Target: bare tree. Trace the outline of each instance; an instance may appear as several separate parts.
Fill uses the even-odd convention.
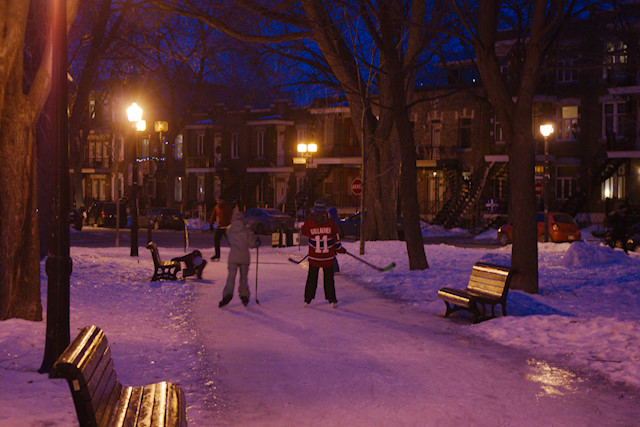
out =
[[[371,240],[397,238],[395,224],[400,165],[403,164],[403,212],[408,235],[407,242],[411,269],[422,269],[428,267],[420,233],[417,200],[414,140],[408,126],[402,128],[402,136],[394,123],[396,115],[404,114],[404,126],[409,124],[407,103],[409,102],[420,49],[425,47],[425,26],[422,20],[426,11],[426,1],[385,1],[378,5],[363,1],[344,2],[338,1],[302,0],[298,3],[282,2],[273,5],[245,0],[235,0],[227,4],[236,5],[235,9],[204,10],[195,2],[182,2],[180,7],[157,0],[161,7],[188,16],[196,17],[216,29],[239,39],[274,45],[273,50],[290,58],[294,58],[307,75],[317,79],[314,83],[334,83],[346,97],[356,133],[363,136],[365,185],[367,220],[365,224],[365,238]],[[392,65],[378,49],[383,45],[376,42],[382,38],[380,28],[384,19],[390,32],[383,36],[393,37],[384,48],[392,50],[397,62]],[[392,90],[396,90],[395,102],[402,102],[395,110],[391,107],[394,101]],[[243,16],[238,23],[228,18],[239,14]],[[380,22],[374,22],[370,19],[373,12]],[[400,78],[400,85],[393,87],[393,81]],[[408,6],[411,12],[407,15],[404,11]],[[393,17],[384,14],[393,11]],[[372,81],[376,90],[370,90]]]
[[[507,145],[509,157],[510,199],[514,229],[512,256],[512,267],[517,271],[511,286],[529,293],[538,293],[536,209],[534,182],[535,150],[532,117],[534,99],[546,51],[565,20],[575,6],[575,1],[564,0],[554,1],[541,0],[508,2],[497,0],[481,0],[469,7],[468,3],[455,0],[450,3],[462,25],[460,33],[462,42],[473,49],[483,85],[495,113],[502,126]],[[500,29],[510,30],[512,44],[507,55],[499,55],[496,50]],[[508,61],[509,75],[505,77],[502,68],[504,60]]]
[[[40,297],[39,238],[38,233],[35,124],[47,99],[51,85],[51,48],[50,41],[40,58],[25,57],[25,46],[31,3],[22,1],[4,1],[3,13],[0,17],[0,221],[0,319],[19,318],[30,320],[42,320],[42,306]],[[77,1],[67,1],[67,22],[72,22],[77,9]],[[33,77],[25,79],[25,58],[35,61]],[[44,20],[36,28],[48,28]]]

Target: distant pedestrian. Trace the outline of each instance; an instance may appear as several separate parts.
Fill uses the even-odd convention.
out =
[[[338,227],[339,230],[339,220],[338,211],[336,207],[330,207],[328,211],[329,215],[329,219],[335,223]],[[338,261],[337,257],[338,256],[334,257],[334,263],[333,267],[334,273],[338,273],[340,270]]]
[[[240,275],[238,289],[238,294],[244,306],[248,305],[250,295],[250,291],[248,285],[248,273],[250,261],[250,248],[254,248],[260,246],[260,241],[251,230],[246,223],[243,212],[235,211],[232,216],[232,222],[226,234],[230,244],[230,250],[228,258],[228,274],[226,284],[222,293],[222,299],[219,303],[219,307],[222,308],[230,302],[233,296],[237,272],[239,271]]]
[[[334,273],[333,267],[335,258],[335,253],[346,253],[345,249],[341,247],[338,226],[328,218],[325,201],[319,200],[315,202],[311,216],[306,220],[302,227],[302,234],[309,238],[308,245],[308,251],[309,267],[304,296],[305,306],[309,305],[311,301],[315,298],[319,269],[323,268],[323,279],[325,299],[335,308],[337,305],[337,299],[335,290]]]
[[[227,203],[220,195],[217,199],[217,203],[213,211],[209,222],[211,230],[214,230],[214,240],[215,252],[211,259],[212,260],[220,260],[220,244],[223,236],[225,236],[227,229],[231,223],[231,220],[233,211],[233,207]],[[215,230],[214,227],[214,222],[215,224]]]

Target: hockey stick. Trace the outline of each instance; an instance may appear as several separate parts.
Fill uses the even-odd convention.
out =
[[[384,267],[378,267],[359,257],[354,255],[351,253],[347,251],[346,254],[373,268],[381,272],[383,272],[388,271],[392,269],[396,266],[395,261],[390,264]]]
[[[303,258],[298,261],[294,259],[291,257],[288,258],[289,261],[295,263],[295,264],[299,264],[305,260],[308,256],[309,255],[305,255]]]
[[[259,246],[256,246],[256,270],[255,277],[256,275],[255,292],[255,300],[256,304],[260,305],[260,303],[258,299],[258,262],[259,250]]]

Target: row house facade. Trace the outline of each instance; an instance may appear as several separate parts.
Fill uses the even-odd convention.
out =
[[[97,96],[92,96],[90,103],[90,111],[92,122],[92,128],[81,148],[82,167],[80,171],[82,178],[81,191],[86,209],[94,202],[119,200],[127,204],[131,192],[133,172],[137,172],[139,205],[141,212],[152,206],[175,206],[171,191],[173,180],[179,162],[175,161],[173,139],[167,120],[160,120],[163,116],[146,106],[143,116],[146,124],[145,130],[135,130],[126,120],[124,112],[127,106],[116,96],[102,102],[97,102]],[[74,165],[71,165],[70,173],[75,173]],[[73,187],[72,192],[79,191]]]
[[[183,173],[176,176],[175,199],[186,210],[200,212],[210,210],[218,196],[233,201],[242,207],[260,206],[277,208],[292,214],[303,211],[317,198],[321,198],[344,211],[354,212],[359,204],[357,196],[350,191],[353,180],[360,176],[360,145],[354,134],[348,108],[341,104],[310,108],[299,108],[283,99],[265,108],[246,107],[239,111],[227,110],[222,104],[185,126],[176,141],[177,159],[183,166]],[[301,143],[316,143],[319,150],[304,157],[296,148]]]
[[[620,31],[620,17],[611,17],[611,12],[598,12],[566,29],[550,54],[534,102],[532,132],[536,143],[535,188],[541,210],[543,205],[544,175],[545,162],[549,167],[550,209],[569,212],[582,222],[602,224],[608,213],[623,203],[637,210],[640,203],[640,113],[638,106],[640,82],[639,8],[631,4],[624,15],[625,31]],[[444,86],[421,92],[424,102],[414,109],[418,163],[423,165],[418,175],[419,195],[423,216],[433,222],[448,226],[486,226],[504,221],[508,214],[508,156],[500,125],[487,102],[483,100],[481,80],[470,66],[458,68],[459,75],[467,84],[463,89],[458,85]],[[545,141],[539,130],[540,124],[552,123],[556,131],[549,137],[545,156]],[[497,48],[506,54],[514,42],[505,38]],[[508,64],[503,68],[508,75]]]

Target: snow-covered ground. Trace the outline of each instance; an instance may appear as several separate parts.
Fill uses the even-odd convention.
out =
[[[88,323],[103,327],[110,342],[118,375],[122,383],[135,386],[167,379],[181,384],[187,395],[190,425],[485,425],[604,425],[634,425],[640,416],[640,254],[609,249],[583,229],[584,242],[539,245],[539,295],[510,291],[508,298],[508,315],[473,325],[464,314],[443,319],[444,303],[435,296],[442,286],[464,287],[475,261],[510,264],[511,246],[492,249],[476,247],[462,248],[444,244],[424,245],[430,268],[424,271],[409,271],[404,242],[366,242],[364,259],[382,267],[394,260],[396,268],[383,274],[348,256],[340,256],[341,273],[335,276],[339,305],[334,311],[324,302],[321,278],[316,299],[309,308],[301,307],[306,265],[286,262],[287,257],[303,258],[305,249],[260,247],[257,282],[254,251],[250,272],[251,304],[245,309],[236,297],[224,310],[216,308],[226,276],[226,262],[214,263],[206,267],[202,281],[150,282],[152,263],[149,251],[141,249],[139,258],[128,257],[128,248],[72,248],[73,272],[71,279],[71,336]],[[14,319],[0,322],[0,426],[69,426],[78,424],[66,382],[38,374],[45,340],[45,323]],[[160,248],[163,259],[183,255],[180,249]],[[430,227],[424,230],[425,236],[459,233]],[[466,417],[463,405],[472,405],[482,417]],[[357,256],[360,242],[345,242],[346,249]],[[46,300],[46,275],[41,262],[44,304]],[[480,238],[495,239],[495,229]],[[254,304],[256,282],[260,305]],[[475,380],[468,378],[468,372],[479,372]]]

